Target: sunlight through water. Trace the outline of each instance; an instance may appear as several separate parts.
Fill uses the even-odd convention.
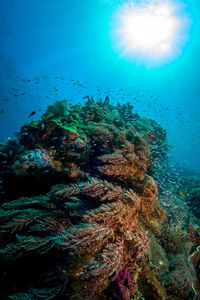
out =
[[[112,38],[116,49],[120,52],[121,55],[127,57],[132,60],[137,62],[151,65],[152,64],[162,64],[172,60],[181,54],[184,46],[189,38],[189,30],[190,20],[188,15],[184,11],[185,8],[183,4],[179,2],[180,3],[169,1],[158,1],[130,1],[120,6],[114,14],[111,27]]]

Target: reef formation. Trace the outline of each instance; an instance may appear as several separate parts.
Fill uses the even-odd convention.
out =
[[[169,218],[170,212],[163,210],[167,195],[159,183],[159,176],[157,166],[162,166],[167,157],[168,146],[166,131],[153,120],[141,117],[133,111],[133,107],[130,103],[114,105],[108,99],[96,101],[88,96],[87,102],[83,104],[70,105],[64,100],[49,106],[41,119],[24,125],[16,135],[16,139],[0,145],[1,183],[0,197],[1,201],[0,214],[0,293],[1,299],[27,300],[38,299],[121,299],[125,300],[198,299],[199,267],[198,245],[200,244],[198,229],[192,230],[188,218],[183,219],[180,211],[175,226],[173,218]]]

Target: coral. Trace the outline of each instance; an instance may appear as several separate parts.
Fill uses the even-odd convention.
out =
[[[162,279],[164,281],[164,285],[167,290],[168,295],[173,295],[174,300],[178,299],[182,300],[183,299],[187,299],[189,296],[192,290],[195,285],[195,273],[194,269],[192,265],[187,259],[188,258],[181,254],[179,254],[170,261],[170,268],[171,270],[169,275],[166,274]]]
[[[5,195],[0,211],[1,226],[0,231],[0,264],[3,274],[2,282],[6,282],[3,290],[5,294],[13,299],[63,299],[103,299],[107,290],[117,285],[116,297],[125,297],[122,299],[140,298],[140,292],[137,287],[137,277],[140,272],[134,268],[148,253],[149,246],[148,227],[152,224],[157,224],[157,233],[161,230],[158,224],[164,220],[165,215],[158,201],[158,190],[154,180],[147,172],[153,162],[164,159],[167,144],[165,132],[157,123],[147,119],[141,119],[139,115],[132,112],[133,106],[129,103],[115,106],[111,104],[108,97],[96,101],[88,95],[86,104],[68,105],[66,101],[57,102],[49,107],[41,119],[24,125],[16,136],[17,140],[12,151],[10,146],[5,146],[0,157],[0,161],[6,160],[6,166],[1,173],[5,183]],[[162,289],[156,276],[146,262],[141,269],[144,282],[150,280],[154,295],[162,299]],[[156,157],[156,150],[161,155]]]
[[[143,261],[141,265],[140,263],[141,272],[139,274],[138,283],[138,287],[145,299],[150,300],[165,300],[166,298],[165,290],[158,279],[154,271],[150,269],[148,265],[144,262]]]
[[[182,236],[179,232],[170,230],[171,229],[165,230],[165,228],[162,232],[161,240],[161,244],[167,253],[174,255],[180,254],[184,252],[184,241]]]
[[[196,277],[195,286],[196,290],[195,295],[195,300],[199,299],[198,298],[198,294],[200,294],[200,246],[198,247],[197,248],[189,257],[189,259],[193,265],[196,273]]]
[[[190,209],[197,218],[199,218],[200,216],[199,203],[200,205],[200,178],[198,177],[194,177],[196,178],[185,178],[182,183],[184,187],[184,189],[187,195],[187,200],[190,204]]]
[[[49,105],[47,109],[45,114],[43,115],[43,119],[46,118],[50,119],[54,119],[65,118],[66,117],[66,113],[67,101],[65,100],[61,100],[63,101],[56,101],[53,105]]]
[[[114,132],[115,128],[112,126],[105,123],[100,123],[90,122],[87,128],[88,133],[90,140],[91,153],[92,157],[94,154],[95,156],[106,152],[110,153],[110,152],[112,149],[114,141],[113,142],[114,136]]]
[[[83,292],[78,291],[79,295],[83,299],[90,299],[89,293],[93,295],[97,294],[102,292],[102,286],[104,290],[104,288],[108,285],[106,278],[110,278],[116,274],[118,274],[124,263],[123,260],[123,244],[119,241],[114,244],[108,244],[101,253],[99,253],[92,258],[83,268],[82,272],[80,272],[80,278],[85,281]]]
[[[33,150],[27,151],[19,155],[18,158],[13,167],[17,175],[18,174],[25,174],[32,169],[40,169],[47,168],[52,166],[51,158],[48,153],[47,151],[39,149],[35,149]]]
[[[119,299],[128,300],[133,298],[131,297],[135,294],[137,287],[138,268],[134,262],[133,264],[125,267],[120,271],[116,279],[115,279],[104,293],[105,294],[107,295],[107,299]]]
[[[153,175],[156,170],[153,165],[157,165],[156,162],[162,163],[167,157],[167,152],[169,148],[169,146],[166,140],[166,131],[157,123],[153,120],[145,118],[141,118],[138,114],[134,121],[131,125],[129,129],[129,138],[133,139],[138,136],[140,138],[144,139],[146,142],[146,146],[150,153],[149,158],[150,162],[149,167],[149,172]]]
[[[151,269],[155,270],[158,275],[159,275],[164,272],[167,272],[169,269],[169,263],[167,257],[167,255],[165,251],[158,242],[153,234],[149,234],[149,239],[150,243],[149,252],[150,265]]]
[[[9,299],[15,300],[30,299],[52,299],[57,297],[61,294],[62,290],[60,287],[55,287],[53,288],[43,289],[37,290],[39,289],[29,289],[28,293],[16,293],[16,294],[9,297]]]
[[[163,206],[168,201],[180,204],[180,196],[185,202],[193,199],[197,209],[199,186],[198,179],[192,180],[181,178],[174,190],[166,194],[162,184],[166,177],[163,165],[167,155],[168,145],[165,130],[153,120],[142,118],[136,113],[132,112],[135,106],[131,103],[112,105],[108,97],[95,101],[93,97],[86,96],[87,102],[83,104],[68,105],[67,101],[61,101],[49,106],[41,119],[24,125],[16,136],[17,140],[0,146],[1,183],[0,194],[2,204],[0,208],[0,265],[2,273],[0,288],[0,297],[15,299],[91,299],[96,300],[127,299],[138,300],[145,299],[193,299],[195,288],[197,297],[199,278],[199,262],[198,247],[200,242],[198,224],[194,216],[188,217],[183,209],[174,210],[166,205],[166,214],[158,202],[158,195]]]
[[[101,174],[116,181],[121,181],[121,182],[125,181],[132,182],[137,178],[141,178],[144,174],[146,170],[147,165],[147,161],[145,155],[141,156],[136,155],[135,151],[134,150],[134,146],[127,142],[124,146],[122,150],[117,150],[113,153],[108,155],[98,156],[99,160],[104,164],[103,166],[99,166],[98,168]]]
[[[109,277],[115,278],[121,269],[129,262],[133,260],[139,260],[147,250],[148,246],[148,239],[139,223],[138,216],[141,210],[141,199],[132,190],[128,190],[99,179],[93,179],[88,182],[68,185],[58,185],[52,188],[52,191],[46,196],[30,198],[23,198],[3,204],[0,217],[2,222],[1,233],[3,243],[0,251],[1,259],[8,261],[13,261],[13,267],[17,264],[19,259],[25,263],[26,259],[31,259],[33,251],[37,258],[39,254],[45,261],[45,256],[50,256],[52,261],[50,265],[54,265],[55,261],[52,256],[55,251],[58,251],[60,258],[59,264],[66,270],[71,270],[68,275],[71,281],[73,277],[73,285],[65,288],[72,291],[74,286],[74,294],[76,294],[76,285],[83,287],[77,291],[81,299],[91,299],[95,293],[99,293],[106,287],[105,283]],[[59,284],[61,279],[58,271],[56,277]],[[29,272],[24,265],[24,273]],[[64,255],[66,259],[61,259]],[[40,287],[35,286],[36,289]]]

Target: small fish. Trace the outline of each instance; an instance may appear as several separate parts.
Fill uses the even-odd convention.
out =
[[[0,109],[0,114],[4,114],[5,113],[4,109]]]
[[[54,137],[49,140],[54,140],[58,139],[58,137]]]
[[[182,198],[185,198],[185,193],[182,191],[180,191],[179,194]]]
[[[30,113],[28,117],[31,117],[36,114],[36,111],[34,111]]]
[[[40,172],[42,173],[48,173],[49,171],[49,169],[42,171]]]

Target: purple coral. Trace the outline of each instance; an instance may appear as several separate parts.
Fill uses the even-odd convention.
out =
[[[118,274],[118,275],[115,281],[114,280],[114,284],[116,288],[113,293],[114,298],[117,299],[130,300],[132,295],[134,295],[136,287],[136,284],[132,277],[130,271],[129,273],[130,268],[126,267]],[[134,264],[134,269],[136,269],[136,267]]]

